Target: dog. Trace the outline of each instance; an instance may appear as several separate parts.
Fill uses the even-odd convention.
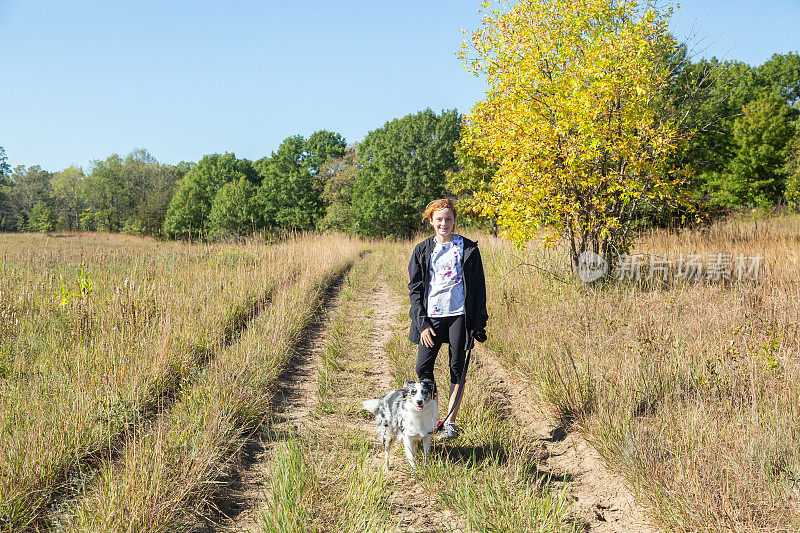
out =
[[[438,407],[435,390],[435,383],[427,378],[418,382],[408,381],[402,389],[388,392],[378,399],[370,399],[363,402],[364,408],[375,416],[378,434],[384,446],[384,470],[389,471],[389,452],[396,438],[401,437],[403,442],[405,454],[412,468],[416,469],[415,458],[415,447],[421,440],[423,447],[423,458],[427,462],[429,454],[431,437],[438,418]]]

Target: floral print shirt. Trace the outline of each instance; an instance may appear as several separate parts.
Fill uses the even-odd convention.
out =
[[[463,237],[454,234],[452,242],[442,243],[436,243],[431,256],[431,263],[429,267],[430,282],[427,305],[427,313],[429,317],[440,317],[455,316],[465,314],[465,296],[462,267],[462,260],[464,251]]]

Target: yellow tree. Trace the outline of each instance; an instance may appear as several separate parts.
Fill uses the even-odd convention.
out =
[[[666,26],[669,13],[633,0],[521,0],[492,10],[488,1],[482,5],[486,12],[481,25],[462,46],[460,54],[468,69],[489,82],[486,99],[476,104],[466,118],[462,141],[462,151],[496,169],[492,179],[475,189],[469,204],[486,216],[495,217],[504,234],[520,245],[533,239],[543,230],[546,244],[566,238],[574,269],[583,251],[593,251],[612,261],[629,247],[634,214],[643,203],[669,201],[676,190],[676,180],[667,165],[679,141],[678,127],[660,110],[671,75],[668,60],[677,47]]]

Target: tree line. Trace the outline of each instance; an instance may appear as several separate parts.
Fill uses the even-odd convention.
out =
[[[252,161],[230,153],[206,155],[196,163],[161,164],[143,148],[122,157],[116,154],[92,162],[88,171],[74,166],[53,173],[36,165],[11,167],[0,146],[0,231],[110,231],[170,238],[212,238],[276,230],[337,230],[368,236],[408,236],[421,229],[420,210],[431,200],[445,195],[470,197],[488,185],[498,168],[466,148],[462,118],[455,109],[435,113],[429,109],[390,121],[369,133],[361,142],[349,145],[341,134],[321,129],[306,138],[300,135],[288,136],[271,155]],[[663,58],[671,72],[663,103],[691,135],[669,162],[672,172],[680,168],[685,192],[704,213],[742,207],[800,206],[800,57],[797,53],[777,54],[760,66],[716,59],[691,61],[684,46]],[[647,209],[645,205],[639,207],[652,223],[670,222],[676,214]],[[506,132],[507,143],[515,144],[514,134]]]
[[[146,150],[136,149],[123,159],[117,154],[92,162],[88,172],[75,166],[53,173],[35,165],[10,167],[4,150],[0,146],[0,231],[109,231],[170,238],[215,238],[244,235],[263,230],[337,230],[372,236],[408,235],[420,228],[418,212],[428,201],[445,194],[445,173],[456,170],[455,147],[459,137],[460,118],[455,109],[436,113],[429,109],[390,121],[368,134],[362,142],[348,146],[342,134],[321,129],[305,138],[301,135],[288,136],[271,155],[252,161],[231,153],[206,155],[197,162],[182,162],[176,165],[158,163]]]
[[[682,68],[678,71],[671,92],[677,112],[686,114],[685,122],[694,132],[675,164],[689,168],[690,188],[705,196],[710,205],[726,207],[769,207],[783,204],[797,208],[800,197],[800,129],[797,124],[800,113],[800,55],[794,53],[776,54],[757,68],[738,61],[701,60],[693,63],[681,57]],[[684,98],[683,90],[693,86],[694,98]],[[686,53],[682,46],[681,55]]]
[[[9,167],[4,149],[0,146],[0,231],[48,232],[59,230],[124,232],[141,235],[160,235],[164,217],[178,182],[193,168],[194,164],[182,162],[176,165],[159,164],[146,150],[135,150],[123,158],[116,154],[92,162],[91,170],[87,173],[80,167],[72,166],[57,172],[46,171],[37,165]]]

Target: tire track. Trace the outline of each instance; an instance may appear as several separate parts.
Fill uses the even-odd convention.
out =
[[[308,321],[302,330],[292,355],[277,380],[271,410],[264,422],[253,434],[249,436],[231,460],[231,465],[225,475],[216,481],[221,484],[218,496],[210,503],[207,513],[192,531],[196,533],[225,532],[260,532],[257,510],[264,504],[270,476],[270,460],[277,445],[294,434],[303,434],[310,426],[310,414],[316,402],[315,387],[317,374],[318,352],[325,344],[328,321],[331,314],[339,306],[338,302],[344,279],[353,266],[352,262],[334,276],[327,285]]]
[[[496,378],[492,393],[505,415],[516,421],[528,438],[535,440],[541,455],[540,467],[542,472],[550,475],[556,488],[566,486],[567,493],[574,498],[573,512],[587,524],[589,531],[600,533],[654,533],[658,531],[651,524],[643,507],[636,502],[624,479],[610,471],[597,451],[579,433],[567,431],[552,421],[540,411],[539,402],[529,385],[506,369],[489,350],[477,345],[474,354],[476,367],[483,368]]]
[[[409,476],[399,471],[407,466],[404,458],[397,458],[398,445],[394,449],[395,454],[389,474],[396,488],[390,500],[393,510],[401,517],[394,530],[399,531],[421,533],[432,533],[442,531],[462,532],[455,514],[448,511],[442,511],[432,504],[430,496],[422,485],[413,476]],[[395,388],[394,375],[387,357],[386,348],[393,335],[393,327],[401,305],[382,278],[372,292],[371,305],[373,313],[370,350],[374,371],[370,374],[376,386],[375,398]],[[382,468],[382,446],[376,441],[375,468]],[[371,419],[366,429],[375,439],[375,424]]]
[[[391,367],[386,355],[386,347],[392,336],[392,328],[394,320],[400,309],[400,305],[393,297],[385,281],[380,280],[378,286],[373,288],[370,303],[373,312],[372,325],[370,336],[370,354],[373,358],[373,371],[371,376],[376,385],[378,390],[388,391],[394,388],[394,378]]]
[[[78,458],[70,467],[59,476],[66,480],[63,486],[47,495],[47,500],[40,517],[22,531],[47,531],[56,530],[62,526],[63,516],[88,491],[91,484],[103,466],[118,459],[127,442],[138,431],[149,431],[171,409],[183,390],[192,386],[200,371],[208,365],[219,353],[237,342],[249,325],[271,304],[275,291],[274,285],[268,289],[259,297],[235,310],[224,325],[217,341],[209,345],[196,345],[194,349],[194,363],[191,367],[196,371],[182,375],[173,374],[153,386],[153,391],[137,413],[120,432],[109,440],[104,447]],[[0,522],[0,531],[5,530]]]
[[[342,279],[339,279],[333,291],[327,295],[286,370],[279,380],[274,404],[275,408],[269,428],[252,437],[237,461],[225,499],[216,503],[216,517],[195,529],[196,533],[219,532],[259,532],[259,509],[265,504],[269,491],[271,459],[285,440],[293,435],[302,439],[311,435],[324,439],[336,439],[344,427],[352,428],[367,435],[374,443],[375,454],[371,465],[377,473],[382,467],[381,454],[375,435],[374,422],[361,415],[340,413],[317,415],[317,380],[321,366],[321,351],[325,349],[330,324],[341,305]],[[393,375],[386,353],[386,346],[393,336],[393,327],[400,306],[382,279],[361,288],[352,302],[352,309],[363,309],[369,316],[360,316],[355,320],[368,322],[366,365],[357,360],[360,370],[356,371],[345,362],[339,374],[351,384],[361,382],[357,388],[365,389],[365,379],[371,383],[369,395],[378,395],[395,388]],[[453,520],[458,518],[437,508],[421,484],[406,472],[405,458],[394,457],[389,476],[390,493],[388,500],[392,514],[397,517],[393,530],[411,532],[460,531]],[[337,400],[344,404],[357,403],[363,398],[352,398],[344,391],[337,391]]]

